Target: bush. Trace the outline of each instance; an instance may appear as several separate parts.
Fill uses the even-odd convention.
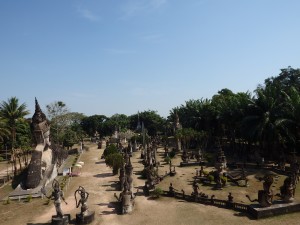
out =
[[[118,153],[118,149],[117,148],[114,144],[109,144],[111,145],[108,145],[105,149],[103,153],[104,158],[105,158],[109,155],[113,154]]]
[[[223,185],[226,185],[227,181],[227,177],[225,176],[221,176],[220,179],[221,177],[221,181]]]
[[[123,156],[119,153],[116,153],[112,154],[108,154],[110,155],[106,156],[105,161],[106,165],[107,165],[112,168],[113,168],[113,173],[115,176],[118,172],[119,168],[121,168],[123,166],[124,162]]]
[[[210,174],[210,175],[207,176],[207,178],[210,182],[214,181],[214,176]]]
[[[28,202],[31,202],[32,198],[32,195],[28,195],[26,198],[27,203]]]
[[[170,163],[171,159],[168,155],[166,158],[165,156],[164,163],[165,161],[168,165]]]
[[[156,188],[152,191],[151,196],[154,198],[158,198],[163,194],[163,190],[160,188],[158,187]]]
[[[4,159],[4,158],[0,156],[0,162],[5,160]]]
[[[204,176],[206,176],[210,173],[208,171],[204,170],[203,173]]]

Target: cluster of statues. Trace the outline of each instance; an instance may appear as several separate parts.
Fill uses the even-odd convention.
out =
[[[65,200],[63,192],[60,187],[59,183],[55,178],[52,183],[52,187],[53,189],[52,193],[48,196],[46,194],[45,188],[42,188],[42,192],[48,199],[52,199],[54,201],[54,205],[56,210],[56,215],[52,216],[52,225],[65,225],[69,224],[70,220],[70,215],[68,214],[64,214],[61,208],[61,201],[64,201],[66,205],[67,204],[68,204]],[[82,186],[78,186],[80,187],[75,191],[74,195],[76,203],[76,207],[77,209],[80,205],[81,207],[81,212],[76,214],[76,224],[86,224],[91,223],[94,219],[95,212],[88,209],[87,201],[89,196],[89,194]]]
[[[133,180],[132,176],[133,168],[131,162],[130,157],[127,151],[129,149],[125,150],[124,159],[124,164],[122,167],[121,166],[119,179],[120,183],[120,190],[122,191],[119,196],[119,198],[115,193],[115,196],[120,203],[121,203],[122,209],[122,214],[124,214],[132,212],[134,205],[134,199],[135,197],[133,193]]]
[[[143,162],[144,166],[144,170],[146,175],[145,189],[152,189],[154,188],[156,184],[160,182],[162,178],[159,176],[158,171],[158,163],[156,158],[157,146],[155,141],[152,141],[149,147],[147,145],[146,152]]]
[[[203,159],[203,156],[201,150],[202,149],[198,149],[196,152],[192,151],[193,152],[188,152],[187,150],[183,150],[183,153],[181,157],[183,162],[186,163],[187,163],[191,160],[192,160],[196,159],[195,160],[200,163]]]

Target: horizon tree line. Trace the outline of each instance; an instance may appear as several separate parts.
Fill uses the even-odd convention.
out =
[[[46,106],[47,116],[51,125],[51,134],[53,142],[67,148],[71,147],[85,137],[92,136],[97,132],[101,137],[110,135],[116,130],[120,131],[135,130],[139,119],[147,129],[150,136],[163,135],[174,135],[180,137],[186,148],[196,145],[209,148],[219,144],[226,146],[233,152],[251,151],[257,148],[263,157],[277,159],[292,152],[299,152],[300,128],[300,70],[289,67],[281,70],[279,75],[265,79],[264,84],[258,86],[253,93],[247,92],[234,93],[226,88],[219,91],[210,99],[204,98],[187,100],[185,103],[170,110],[168,118],[163,118],[155,110],[148,110],[128,116],[124,114],[116,114],[110,117],[101,114],[88,116],[78,112],[71,112],[63,101],[56,101]],[[17,170],[17,161],[20,167],[22,169],[21,157],[26,165],[28,152],[32,149],[33,143],[30,130],[30,119],[25,118],[29,113],[26,103],[20,104],[18,97],[12,97],[0,103],[0,148],[8,147],[10,151],[10,158],[16,174]],[[177,113],[183,129],[174,134],[173,125]]]

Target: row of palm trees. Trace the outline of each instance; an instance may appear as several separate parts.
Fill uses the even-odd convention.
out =
[[[190,128],[198,132],[205,132],[207,137],[208,145],[215,145],[219,143],[229,145],[231,150],[236,151],[256,149],[265,157],[275,159],[295,151],[299,150],[300,130],[300,70],[289,68],[281,70],[279,76],[266,79],[264,85],[259,85],[253,95],[248,92],[233,93],[230,89],[223,89],[210,99],[189,100],[182,105],[171,110],[168,120],[173,121],[177,112],[184,129]],[[185,135],[196,135],[190,131]],[[189,140],[189,137],[184,138]]]

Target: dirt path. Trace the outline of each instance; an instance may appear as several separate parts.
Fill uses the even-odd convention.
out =
[[[75,208],[74,192],[81,184],[90,194],[88,202],[90,210],[95,210],[95,220],[91,225],[142,225],[153,225],[164,224],[181,225],[186,224],[191,225],[202,224],[209,225],[228,224],[226,225],[244,224],[267,225],[265,224],[280,225],[294,225],[299,224],[300,218],[300,214],[295,213],[257,221],[250,219],[246,216],[233,211],[219,208],[211,206],[207,206],[195,203],[189,203],[169,198],[162,198],[158,200],[150,200],[143,196],[142,189],[136,198],[136,204],[133,213],[129,215],[118,215],[115,211],[113,202],[115,202],[114,193],[119,193],[116,189],[116,183],[118,180],[118,176],[112,176],[112,170],[104,164],[104,160],[99,160],[103,152],[103,149],[98,149],[93,144],[88,151],[83,153],[80,160],[85,163],[82,169],[82,174],[78,177],[72,178],[70,185],[65,193],[65,195],[68,205],[62,204],[63,213],[70,213],[73,219],[75,214],[81,210]],[[44,206],[38,216],[27,215],[23,215],[23,220],[25,225],[48,225],[52,215],[56,213],[51,201],[50,206]],[[144,180],[138,179],[136,172],[141,171],[143,167],[139,161],[140,152],[135,152],[131,160],[134,168],[134,185],[135,189],[144,185]],[[11,220],[4,224],[14,224],[23,225],[15,218],[11,218]],[[178,183],[183,178],[177,174],[174,178]],[[168,166],[166,166],[162,171],[168,170]],[[194,168],[191,168],[191,172],[194,172]],[[178,171],[180,175],[180,167]],[[31,208],[31,205],[26,206]]]

